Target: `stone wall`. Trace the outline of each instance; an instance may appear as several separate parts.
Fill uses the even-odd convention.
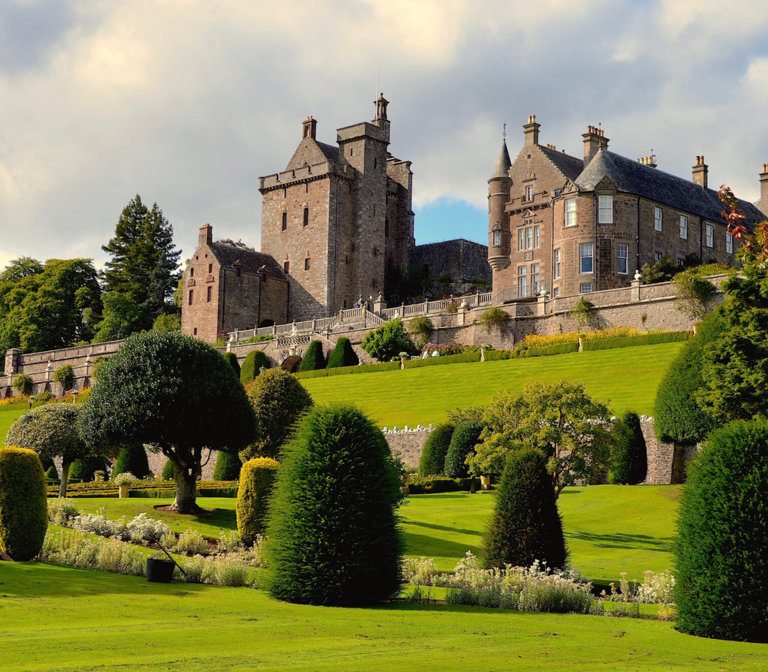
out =
[[[426,440],[434,428],[431,424],[426,428],[419,425],[415,430],[407,426],[402,429],[395,427],[391,429],[385,427],[382,431],[393,455],[401,458],[407,467],[412,468],[417,468],[420,460],[422,451]]]
[[[450,277],[453,282],[469,281],[479,278],[490,283],[492,279],[492,273],[488,261],[488,246],[463,239],[456,239],[447,241],[416,246],[412,254],[411,264],[415,266],[428,265],[430,276],[435,280],[444,275]]]

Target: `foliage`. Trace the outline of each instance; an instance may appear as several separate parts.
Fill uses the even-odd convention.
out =
[[[75,460],[70,467],[69,476],[69,481],[78,481],[85,482],[94,480],[95,471],[106,471],[107,466],[105,458],[100,455],[89,455],[89,456]]]
[[[230,352],[225,352],[222,356],[233,369],[237,377],[239,378],[241,369],[237,357],[234,353]]]
[[[590,301],[582,297],[569,311],[569,315],[576,320],[580,327],[592,327],[596,326],[597,318],[595,307]]]
[[[256,441],[240,454],[242,461],[258,456],[276,458],[279,454],[282,446],[297,421],[313,404],[311,396],[295,377],[279,368],[275,368],[266,371],[255,379],[248,393],[255,411],[256,423]]]
[[[268,370],[269,364],[267,357],[262,350],[253,350],[247,354],[240,369],[239,375],[241,383],[246,384],[252,382],[259,374],[262,367]]]
[[[695,320],[700,320],[707,314],[710,301],[715,295],[717,291],[714,285],[703,277],[699,269],[693,268],[676,274],[672,280],[678,293],[675,302],[676,307]]]
[[[267,559],[265,587],[273,597],[294,602],[346,606],[374,604],[396,595],[400,589],[401,540],[396,523],[395,508],[401,497],[399,480],[383,435],[363,414],[351,407],[332,406],[314,409],[303,422],[285,453],[272,502],[265,551]]]
[[[424,445],[420,459],[419,472],[420,476],[443,475],[445,472],[445,458],[449,448],[455,425],[448,423],[444,423],[437,426],[429,435]]]
[[[302,360],[302,358],[298,355],[288,355],[280,364],[280,368],[285,371],[289,373],[297,373]]]
[[[98,330],[93,339],[93,343],[99,343],[122,339],[135,332],[141,330],[141,325],[144,317],[140,305],[128,295],[117,292],[108,292],[103,297],[103,309],[102,318],[98,325]]]
[[[566,485],[573,485],[577,479],[590,479],[607,465],[613,438],[611,413],[605,405],[592,399],[581,384],[561,381],[553,384],[537,382],[529,383],[519,395],[501,392],[496,395],[483,415],[484,428],[475,455],[469,459],[472,474],[500,474],[507,455],[512,451],[532,447],[540,449],[548,458],[548,470],[557,496]]]
[[[266,342],[274,340],[274,335],[269,334],[265,335],[253,335],[244,342],[248,344]]]
[[[145,556],[132,545],[124,543],[116,539],[105,539],[89,537],[83,532],[66,534],[47,534],[40,555],[41,560],[84,569],[96,569],[108,572],[137,576],[144,576]]]
[[[324,369],[325,367],[325,358],[324,356],[322,342],[318,340],[312,340],[309,345],[299,367],[298,371],[306,371]]]
[[[47,501],[48,521],[52,524],[66,527],[70,527],[74,518],[79,514],[76,504],[73,500],[65,498],[54,498]]]
[[[68,390],[74,387],[74,373],[72,365],[64,365],[57,368],[53,373],[53,377],[54,381],[60,384],[63,390]]]
[[[249,460],[244,464],[240,474],[240,481],[237,496],[237,527],[240,539],[245,546],[252,546],[260,535],[264,533],[266,526],[267,505],[273,488],[279,465],[277,461],[271,458],[263,457]]]
[[[59,481],[59,475],[57,470],[54,464],[50,464],[52,465],[46,470],[45,474],[46,480]]]
[[[401,364],[399,361],[395,362],[386,362],[331,368],[328,367],[322,370],[298,373],[294,374],[297,379],[320,378],[351,374],[357,374],[388,371],[400,370]],[[410,361],[405,363],[410,364]]]
[[[763,642],[768,642],[768,522],[765,493],[768,489],[768,423],[740,421],[729,425],[712,433],[697,459],[691,465],[680,508],[677,539],[675,543],[677,624],[678,629],[699,636]]]
[[[12,387],[23,395],[31,395],[33,388],[33,380],[28,374],[18,374],[13,379]]]
[[[431,320],[425,316],[416,316],[409,321],[407,325],[407,332],[411,339],[414,345],[418,350],[422,350],[431,337],[434,331],[434,327]]]
[[[478,479],[473,477],[459,478],[452,478],[441,476],[421,476],[417,474],[409,474],[407,478],[407,490],[408,494],[431,494],[445,492],[470,491],[477,489]]]
[[[611,454],[609,470],[609,482],[615,484],[636,484],[641,482],[645,479],[647,471],[647,456],[645,442],[638,415],[631,411],[624,414],[617,425],[615,440],[611,448]]]
[[[0,549],[16,561],[25,561],[33,559],[41,549],[48,525],[47,514],[47,494],[44,474],[40,460],[33,450],[13,446],[0,448]]]
[[[70,465],[75,459],[87,457],[91,452],[79,435],[77,429],[77,421],[81,408],[75,404],[51,403],[32,409],[23,415],[9,428],[6,438],[6,443],[32,449],[42,458],[62,457],[60,496],[65,497]],[[101,451],[96,451],[96,454],[109,454],[109,447]]]
[[[704,439],[715,426],[714,418],[704,410],[698,400],[698,392],[705,387],[703,376],[704,352],[708,345],[718,339],[724,328],[724,323],[720,309],[709,314],[699,326],[696,333],[684,346],[670,365],[657,390],[654,414],[656,435],[661,441],[683,444],[694,444]]]
[[[88,400],[84,405],[78,424],[81,435],[96,446],[133,442],[154,445],[173,463],[176,486],[176,497],[172,506],[181,513],[196,510],[195,497],[196,482],[201,473],[204,450],[238,451],[253,439],[255,431],[254,413],[244,390],[231,368],[216,350],[201,341],[179,333],[147,331],[130,336],[104,366]]]
[[[676,262],[676,261],[665,255],[652,264],[646,262],[641,269],[642,282],[646,284],[652,284],[670,281],[677,273],[681,271],[681,267]]]
[[[475,446],[483,430],[483,425],[475,420],[458,424],[451,438],[449,448],[445,457],[444,471],[447,476],[453,478],[462,478],[468,476],[467,458],[474,453]]]
[[[208,555],[209,551],[209,546],[207,540],[196,530],[191,528],[179,535],[178,539],[174,547],[175,552],[190,555]]]
[[[509,314],[501,308],[496,306],[488,308],[482,313],[478,319],[478,323],[489,333],[494,330],[501,331],[505,327],[509,320]]]
[[[538,561],[551,568],[561,568],[565,566],[566,552],[561,521],[547,468],[547,459],[538,449],[521,449],[509,455],[498,489],[494,514],[484,540],[482,557],[484,566],[501,568],[507,565],[527,567]]]
[[[401,319],[397,318],[386,322],[374,330],[368,332],[363,339],[361,346],[364,351],[379,361],[387,361],[403,352],[410,354],[416,354],[417,350],[406,333]]]
[[[166,460],[160,477],[164,480],[174,480],[174,465],[170,460]]]
[[[653,345],[664,343],[686,341],[691,337],[691,331],[648,331],[639,333],[632,335],[623,335],[612,337],[608,337],[593,339],[587,338],[593,334],[586,334],[582,342],[582,351],[589,351],[610,349],[628,347],[635,347],[643,345]]]
[[[119,486],[128,485],[132,485],[140,480],[135,475],[128,471],[123,471],[117,475],[113,474],[113,481],[115,485]]]
[[[214,470],[213,479],[217,481],[233,481],[239,479],[242,464],[237,454],[222,451],[218,453]]]
[[[133,474],[136,478],[141,479],[152,475],[149,467],[148,458],[144,446],[138,442],[132,442],[122,447],[118,455],[113,468],[112,473],[113,478],[119,474],[126,472]]]
[[[387,270],[385,276],[385,285],[389,299],[395,303],[412,303],[423,299],[426,293],[431,289],[433,283],[426,263],[419,266],[409,266],[405,272],[398,266]]]
[[[156,331],[181,331],[181,316],[177,313],[162,313],[156,317],[152,325],[152,329]]]
[[[346,337],[340,337],[337,341],[335,346],[328,358],[327,369],[352,366],[357,366],[359,363],[359,359],[352,346],[350,340]]]

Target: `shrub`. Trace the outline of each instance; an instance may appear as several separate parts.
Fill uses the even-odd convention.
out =
[[[428,343],[434,331],[434,327],[430,319],[425,316],[418,316],[411,319],[407,325],[407,331],[416,348],[420,350]]]
[[[242,464],[237,454],[221,451],[217,456],[213,477],[214,481],[234,481],[239,479],[240,472]]]
[[[174,480],[174,465],[170,460],[166,460],[166,462],[163,468],[161,476],[163,480]]]
[[[376,329],[366,333],[361,345],[362,349],[370,355],[380,361],[388,361],[393,357],[397,357],[401,351],[410,354],[414,354],[418,352],[406,333],[401,319],[397,318],[386,322]]]
[[[115,462],[112,474],[113,478],[119,474],[127,472],[133,474],[138,480],[151,475],[146,451],[142,443],[132,443],[122,448]]]
[[[639,418],[636,413],[630,411],[623,415],[618,425],[617,436],[611,451],[611,461],[609,469],[609,482],[616,484],[636,484],[641,482],[645,479],[647,471],[647,457],[645,441],[641,428]]]
[[[262,367],[266,369],[269,368],[269,363],[265,354],[260,350],[253,350],[247,354],[241,366],[239,374],[241,383],[246,384],[252,382],[259,374]]]
[[[93,514],[83,513],[76,516],[72,519],[72,528],[87,533],[105,537],[121,536],[124,526],[117,522],[107,519],[103,514]]]
[[[683,491],[678,520],[678,534],[674,547],[676,571],[675,597],[678,629],[694,635],[723,639],[768,642],[768,517],[766,513],[766,493],[768,489],[768,424],[764,421],[739,421],[713,432],[689,470],[687,487]]]
[[[20,393],[24,395],[31,395],[33,388],[33,382],[31,377],[26,374],[18,374],[13,380],[12,387]]]
[[[466,463],[466,457],[475,452],[475,445],[478,441],[481,433],[483,429],[483,425],[479,422],[463,422],[458,425],[453,433],[447,453],[445,458],[444,469],[446,475],[451,478],[465,478],[468,474],[468,467]]]
[[[350,366],[355,366],[359,364],[359,359],[353,348],[349,339],[345,337],[340,337],[337,341],[334,349],[329,356],[326,369]]]
[[[66,498],[54,498],[47,501],[47,513],[49,522],[55,525],[67,527],[71,527],[73,519],[78,516],[78,511],[74,501]]]
[[[565,564],[566,552],[560,516],[558,512],[551,477],[547,472],[547,462],[543,453],[535,449],[522,449],[509,454],[498,490],[495,511],[484,541],[483,550],[483,561],[486,567],[502,567],[509,565],[527,567],[538,561],[550,568],[562,568]]]
[[[420,460],[419,469],[419,474],[422,476],[443,475],[445,467],[445,457],[447,453],[455,427],[453,424],[446,423],[437,426],[429,435],[425,443]]]
[[[140,513],[127,523],[126,528],[127,533],[132,540],[137,541],[148,541],[153,542],[159,540],[165,535],[171,532],[170,527],[161,521],[147,517],[146,513]]]
[[[464,478],[450,478],[442,476],[429,476],[423,477],[416,474],[410,474],[407,479],[408,494],[427,494],[447,492],[466,491],[470,491],[477,486],[477,479],[472,477]]]
[[[48,390],[45,390],[35,395],[33,399],[35,403],[44,404],[55,399],[54,395]]]
[[[59,481],[59,475],[55,465],[51,464],[51,465],[45,473],[46,480]]]
[[[74,481],[89,482],[94,480],[96,471],[106,471],[106,459],[102,456],[88,456],[74,461],[71,466],[69,474],[70,480]]]
[[[402,542],[397,528],[395,510],[401,498],[399,479],[384,437],[375,425],[356,409],[340,405],[316,409],[305,419],[285,452],[270,510],[265,554],[267,559],[264,586],[273,597],[299,603],[350,606],[378,603],[397,594],[400,590]]]
[[[236,505],[238,533],[243,544],[250,547],[256,541],[258,536],[263,534],[266,526],[267,505],[274,483],[279,465],[277,461],[271,458],[259,458],[246,461],[241,471]]]
[[[569,312],[569,315],[574,318],[580,327],[591,327],[596,325],[597,319],[594,305],[588,300],[582,297],[573,307]]]
[[[307,350],[302,360],[298,370],[301,371],[319,370],[325,368],[325,359],[323,351],[322,342],[318,340],[312,340],[307,348]]]
[[[478,319],[478,323],[489,333],[494,330],[500,331],[505,327],[509,320],[509,314],[501,308],[496,306],[497,307],[490,307],[483,312]]]
[[[64,365],[57,368],[53,373],[53,380],[61,385],[63,390],[68,390],[74,388],[74,373],[72,365]]]
[[[717,291],[714,285],[703,277],[700,269],[694,268],[676,274],[672,281],[677,291],[677,297],[674,305],[693,319],[702,319],[708,312],[709,303]]]
[[[207,540],[196,530],[191,528],[180,534],[173,550],[178,553],[183,553],[189,555],[197,555],[195,554],[206,555],[209,553],[209,546]]]
[[[223,355],[224,358],[229,364],[233,369],[238,377],[239,379],[241,369],[236,355],[231,352],[225,352]]]
[[[257,456],[276,457],[295,423],[313,404],[311,396],[295,377],[279,368],[267,370],[255,379],[248,393],[256,413],[257,437],[255,443],[242,451],[240,456],[243,461]]]
[[[30,560],[36,556],[42,547],[48,525],[47,514],[47,492],[42,465],[36,453],[31,450],[13,446],[0,449],[0,549],[16,561]]]

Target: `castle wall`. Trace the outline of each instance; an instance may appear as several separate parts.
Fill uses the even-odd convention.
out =
[[[468,281],[479,278],[490,283],[492,279],[492,273],[488,261],[488,250],[487,246],[463,239],[446,241],[416,246],[413,251],[411,264],[417,267],[426,264],[429,268],[430,275],[434,280],[444,275],[449,276],[453,282]]]
[[[183,274],[183,305],[181,323],[182,332],[193,335],[202,340],[211,343],[215,342],[222,323],[222,283],[218,281],[222,268],[203,238],[198,247]]]

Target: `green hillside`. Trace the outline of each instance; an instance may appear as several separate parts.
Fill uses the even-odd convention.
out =
[[[668,366],[684,343],[677,342],[543,357],[460,364],[302,380],[302,384],[308,389],[318,404],[337,401],[354,402],[380,426],[425,425],[442,421],[450,409],[486,404],[497,390],[520,391],[528,381],[537,380],[552,382],[562,379],[583,383],[588,393],[597,399],[608,403],[614,413],[619,414],[631,409],[640,414],[652,414],[657,387]]]

